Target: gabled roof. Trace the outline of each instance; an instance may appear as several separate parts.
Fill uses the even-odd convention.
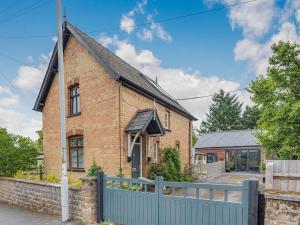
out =
[[[256,146],[260,146],[254,134],[254,130],[232,130],[234,131],[229,131],[210,133],[201,135],[198,139],[194,147],[195,149],[214,148],[218,148],[239,147],[245,147]]]
[[[127,132],[142,132],[142,133],[146,131],[150,134],[154,134],[163,135],[165,134],[164,128],[163,128],[158,116],[156,110],[152,109],[144,109],[146,110],[138,111],[137,113],[132,119],[127,126],[125,130]]]
[[[155,99],[165,105],[193,120],[198,120],[175,100],[166,93],[158,84],[148,77],[111,52],[96,41],[84,33],[74,26],[67,22],[64,25],[63,35],[64,33],[64,48],[66,45],[71,34],[73,35],[80,44],[82,44],[85,48],[96,60],[110,74],[112,78],[121,82],[125,85],[146,96]],[[57,70],[57,47],[55,46],[47,71],[33,109],[37,111],[42,111],[45,102],[56,72]]]

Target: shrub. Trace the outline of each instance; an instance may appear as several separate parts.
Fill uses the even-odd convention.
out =
[[[88,172],[87,176],[91,177],[92,176],[96,176],[99,171],[101,171],[101,167],[99,166],[94,162],[93,163],[88,170]]]
[[[70,179],[69,180],[68,182],[70,186],[81,188],[83,185],[83,183],[81,179],[78,179],[74,181]]]
[[[266,170],[266,163],[265,162],[261,162],[260,165],[260,171],[262,172]]]
[[[60,179],[56,176],[52,174],[49,174],[43,178],[44,183],[45,182],[54,183],[59,183],[60,181]]]
[[[169,147],[165,149],[164,150],[164,156],[162,161],[165,166],[165,172],[164,176],[165,180],[170,181],[182,181],[181,167],[179,155],[178,150],[177,152],[176,148]]]
[[[227,161],[226,165],[226,169],[229,170],[233,170],[235,166],[235,163],[232,161]]]
[[[184,182],[195,182],[195,178],[192,174],[192,170],[191,167],[185,167],[183,172],[182,179]]]
[[[165,175],[165,165],[161,163],[159,164],[157,164],[153,163],[150,168],[149,171],[149,176],[148,174],[149,179],[150,179],[154,180],[156,176],[160,176],[164,177]]]

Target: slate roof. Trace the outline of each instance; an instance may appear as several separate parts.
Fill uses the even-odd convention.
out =
[[[64,47],[69,39],[70,34],[74,36],[87,50],[107,71],[111,75],[113,79],[117,80],[134,89],[142,94],[155,99],[193,120],[198,120],[175,100],[166,93],[157,83],[136,69],[114,54],[90,37],[71,24],[66,22],[64,26]],[[33,110],[42,111],[45,101],[53,80],[53,78],[57,69],[57,49],[55,46],[49,65],[48,69],[38,96]]]
[[[253,132],[255,131],[251,130],[235,130],[233,131],[229,131],[210,133],[202,135],[199,137],[194,147],[195,149],[212,148],[218,148],[237,147],[256,146],[260,146]]]
[[[165,133],[164,128],[163,128],[155,110],[153,109],[144,109],[146,110],[138,111],[137,113],[129,123],[124,131],[129,132],[143,132],[147,131],[150,134],[159,134],[164,135]]]

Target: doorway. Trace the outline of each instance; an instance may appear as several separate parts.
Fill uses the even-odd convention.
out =
[[[139,179],[137,178],[141,177],[142,172],[141,161],[142,155],[141,150],[142,146],[141,141],[141,136],[137,137],[136,141],[133,147],[132,154],[132,178]],[[133,142],[134,136],[131,136],[131,142]]]
[[[233,150],[227,150],[227,161],[230,161],[234,163],[234,168],[233,170],[237,172],[259,172],[260,158],[260,150],[258,149],[241,149],[235,150],[231,149]]]

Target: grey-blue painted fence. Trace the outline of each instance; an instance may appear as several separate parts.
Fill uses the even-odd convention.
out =
[[[240,185],[217,184],[207,183],[168,182],[159,177],[154,180],[149,180],[131,179],[111,177],[103,175],[103,200],[102,204],[103,210],[103,220],[110,221],[118,224],[129,225],[255,225],[257,214],[257,190],[258,186],[257,181],[245,181]],[[237,192],[241,193],[241,197],[240,201],[234,202],[230,201],[230,192]],[[214,196],[217,192],[218,196]],[[250,186],[252,190],[249,191]]]

